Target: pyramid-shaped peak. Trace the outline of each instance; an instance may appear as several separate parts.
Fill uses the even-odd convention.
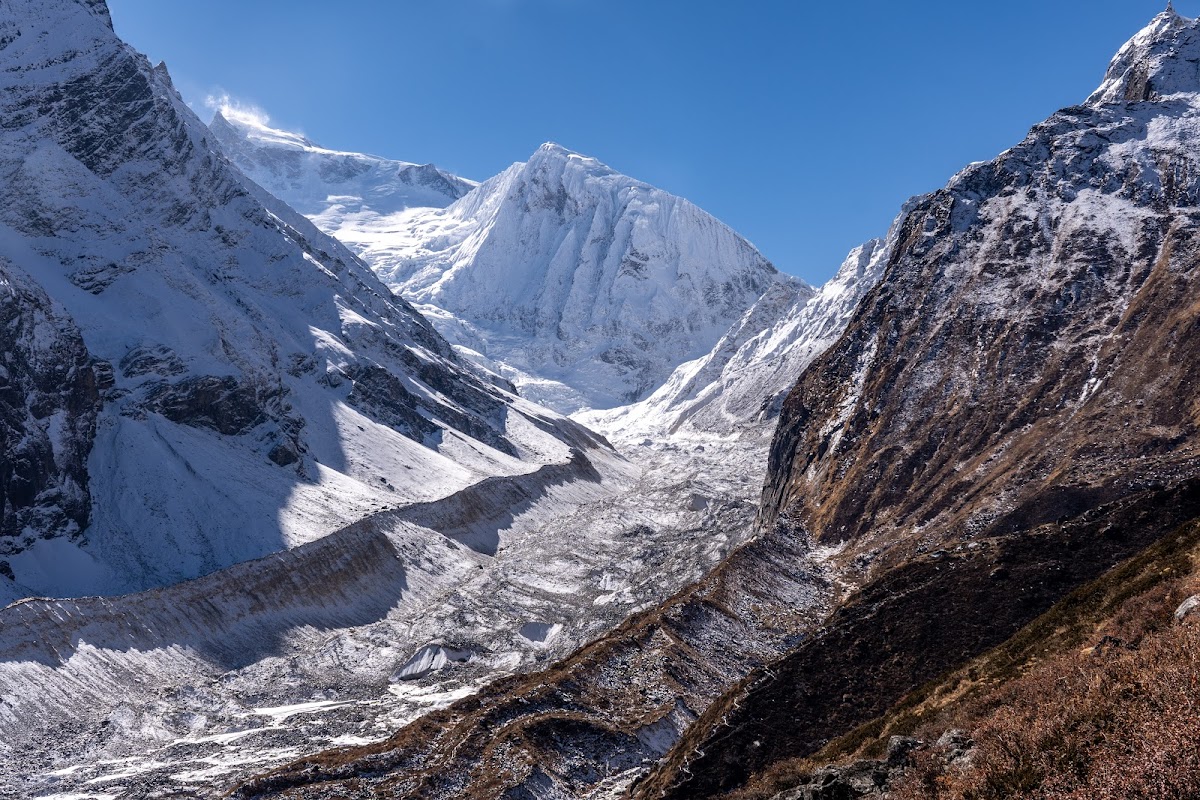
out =
[[[539,147],[529,159],[529,163],[542,162],[565,162],[573,160],[577,160],[599,164],[597,160],[552,142],[546,142]]]
[[[537,153],[550,156],[567,157],[580,154],[574,152],[557,143],[548,141],[544,143],[538,148]]]
[[[1087,101],[1090,105],[1104,105],[1155,100],[1177,94],[1200,92],[1200,83],[1194,65],[1200,58],[1200,27],[1197,20],[1181,16],[1170,3],[1167,9],[1157,15],[1119,50],[1111,63],[1103,83]]]

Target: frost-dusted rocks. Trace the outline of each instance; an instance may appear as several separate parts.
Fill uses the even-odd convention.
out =
[[[1194,595],[1183,602],[1177,609],[1174,614],[1175,619],[1180,622],[1193,617],[1200,611],[1200,595]]]

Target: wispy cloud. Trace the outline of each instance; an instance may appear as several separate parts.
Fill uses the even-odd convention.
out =
[[[214,91],[205,97],[204,106],[210,111],[220,114],[231,122],[238,122],[257,127],[266,128],[270,127],[270,117],[264,109],[252,103],[231,96],[228,92],[220,91]]]

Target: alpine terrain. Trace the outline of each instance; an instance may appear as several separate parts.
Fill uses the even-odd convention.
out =
[[[895,738],[886,759],[813,773],[823,755],[881,752],[889,732],[912,732],[935,701],[950,705],[1022,674],[1068,665],[1061,681],[1116,681],[1109,664],[1147,670],[1124,698],[1165,697],[1169,680],[1196,680],[1195,661],[1125,657],[1138,643],[1100,635],[1107,625],[1135,629],[1128,614],[1160,612],[1144,644],[1168,655],[1167,625],[1187,625],[1195,600],[1168,611],[1196,575],[1194,520],[1200,513],[1196,444],[1197,311],[1200,143],[1200,24],[1168,9],[1119,52],[1099,90],[1081,105],[1062,110],[997,159],[967,168],[942,189],[906,205],[844,330],[805,367],[784,400],[772,445],[756,535],[699,582],[540,673],[514,676],[411,724],[386,741],[313,756],[244,783],[236,797],[767,797],[851,797],[882,793],[925,744]],[[1186,706],[1163,706],[1185,725],[1169,737],[1119,749],[1058,751],[1063,737],[1041,739],[1039,766],[954,794],[961,772],[924,772],[954,797],[1089,796],[1122,783],[1086,784],[1149,748],[1163,775],[1196,776],[1194,718],[1187,734]],[[975,744],[964,731],[945,730],[936,756],[967,770]],[[1193,783],[1135,772],[1151,796],[1187,797]]]
[[[0,503],[0,798],[778,798],[1195,797],[1200,788],[1195,687],[1200,599],[1200,361],[1200,23],[1167,9],[1120,50],[1096,93],[1038,125],[1015,147],[905,204],[884,237],[857,247],[823,288],[781,275],[749,242],[692,204],[552,143],[482,184],[427,166],[325,148],[230,102],[205,126],[156,67],[117,37],[104,0],[0,0]]]

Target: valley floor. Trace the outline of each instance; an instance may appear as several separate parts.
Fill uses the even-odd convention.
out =
[[[645,442],[627,447],[628,460],[600,447],[527,476],[492,479],[441,501],[384,512],[309,545],[167,589],[119,598],[27,601],[0,611],[0,787],[0,797],[93,798],[214,797],[243,777],[317,751],[380,740],[419,716],[471,694],[497,677],[542,668],[701,577],[750,534],[763,475],[761,447],[732,440],[682,443]]]

